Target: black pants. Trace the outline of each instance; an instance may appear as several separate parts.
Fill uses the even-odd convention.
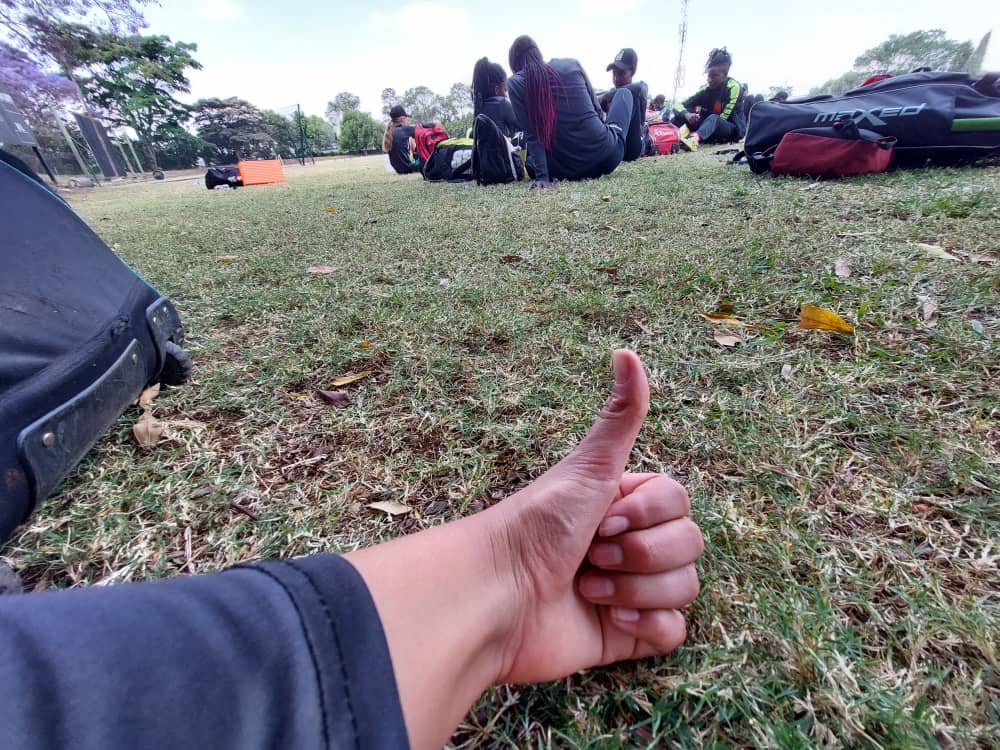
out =
[[[637,84],[626,87],[633,93],[633,103],[630,123],[626,136],[626,142],[623,161],[628,162],[633,161],[642,156],[645,144],[644,139],[645,112],[647,104],[645,98],[641,93],[641,89]]]
[[[712,114],[704,118],[692,132],[697,132],[699,136],[699,142],[705,144],[731,143],[740,139],[741,135],[740,129],[737,123],[724,119],[718,115]],[[678,114],[673,119],[674,124],[680,127],[688,124],[682,114]]]

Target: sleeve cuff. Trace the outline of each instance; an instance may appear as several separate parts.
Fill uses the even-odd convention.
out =
[[[324,708],[324,735],[329,748],[409,748],[408,740],[389,650],[375,605],[361,576],[346,559],[335,555],[317,555],[281,562],[263,562],[250,566],[267,574],[284,588],[297,609],[315,666]]]

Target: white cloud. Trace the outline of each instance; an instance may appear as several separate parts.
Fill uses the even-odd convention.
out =
[[[577,7],[579,13],[583,15],[594,16],[607,16],[611,11],[616,16],[620,16],[625,13],[636,10],[642,6],[644,0],[616,0],[613,6],[609,6],[608,0],[581,0]]]
[[[420,30],[429,28],[442,20],[447,20],[446,26],[450,38],[455,31],[465,28],[468,21],[468,11],[463,7],[428,1],[418,0],[391,12],[373,12],[369,18],[369,26],[374,32],[398,35],[394,38],[405,37],[420,39],[423,44],[425,40]]]
[[[243,19],[244,11],[241,5],[235,0],[206,0],[197,4],[195,12],[198,18],[206,22],[219,23],[233,22]]]

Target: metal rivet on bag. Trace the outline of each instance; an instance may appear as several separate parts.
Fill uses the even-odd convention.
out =
[[[133,363],[137,363],[138,362],[138,358],[137,354],[133,353],[133,354],[131,357],[131,359]]]
[[[155,316],[153,316],[152,321],[155,326],[156,323],[157,325],[159,321],[157,317]]]
[[[52,432],[45,432],[42,437],[42,444],[47,448],[51,447],[55,444],[56,440],[56,435]]]

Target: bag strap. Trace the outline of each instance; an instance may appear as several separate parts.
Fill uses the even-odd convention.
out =
[[[981,93],[987,96],[994,97],[1000,96],[1000,87],[998,87],[998,80],[1000,80],[1000,72],[990,72],[985,74],[978,80],[972,84],[972,88]]]

